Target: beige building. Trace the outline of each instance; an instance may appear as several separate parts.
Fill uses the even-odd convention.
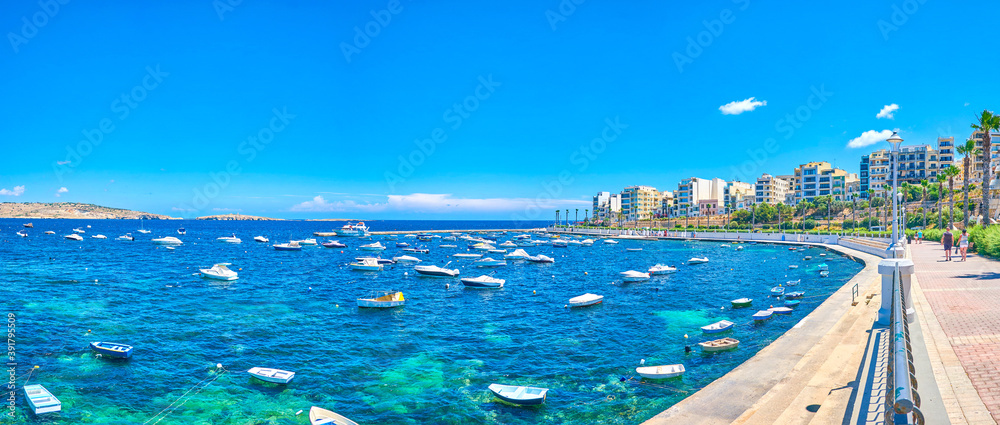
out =
[[[765,173],[757,181],[755,187],[755,202],[759,204],[767,203],[768,204],[777,204],[784,203],[791,189],[792,183],[790,178],[785,178],[773,176]]]
[[[954,164],[955,156],[954,137],[938,137],[936,146],[928,145],[921,145],[901,146],[899,154],[899,172],[897,178],[897,183],[920,184],[921,180],[935,181],[940,171]],[[863,157],[861,166],[862,174],[860,191],[874,190],[874,196],[884,196],[884,185],[892,186],[891,163],[890,165],[891,154],[888,149],[882,149]],[[979,171],[980,182],[982,174],[980,162]]]
[[[660,193],[656,188],[648,186],[631,186],[624,189],[621,193],[621,211],[627,221],[634,221],[654,218],[659,211],[661,204],[661,198]]]
[[[717,213],[720,206],[725,205],[725,195],[726,181],[717,178],[709,180],[695,177],[691,177],[683,180],[678,184],[678,188],[676,192],[674,217],[697,216],[707,215],[714,211]],[[702,201],[714,201],[715,207],[702,211],[702,205],[709,205]]]
[[[751,183],[735,181],[726,183],[724,192],[725,204],[725,209],[724,213],[728,214],[738,210],[747,210],[754,204],[756,199],[755,195],[755,185]]]
[[[982,182],[984,172],[983,163],[985,158],[982,153],[983,147],[983,132],[975,130],[969,138],[976,141],[976,146],[980,149],[981,153],[976,158],[973,162],[972,168],[970,172],[970,183],[974,184]],[[994,175],[996,175],[997,165],[1000,158],[1000,133],[991,133],[991,163],[994,168]]]
[[[847,188],[849,184],[859,180],[856,174],[834,167],[830,163],[823,161],[805,163],[795,169],[794,179],[795,204],[804,200],[811,200],[817,196],[831,196],[833,200],[840,201],[847,199]]]

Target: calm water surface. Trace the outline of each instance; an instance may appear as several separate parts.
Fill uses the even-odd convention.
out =
[[[556,264],[511,263],[495,273],[508,281],[502,290],[467,290],[456,280],[416,278],[411,266],[393,265],[378,273],[354,272],[346,265],[358,255],[358,239],[342,238],[348,249],[305,248],[300,252],[278,252],[251,239],[265,234],[273,243],[305,238],[341,224],[328,222],[263,222],[145,221],[152,234],[139,234],[137,221],[35,220],[28,239],[14,235],[24,220],[0,220],[0,307],[16,316],[16,366],[19,377],[33,371],[28,382],[42,384],[63,401],[63,412],[34,417],[18,391],[16,418],[3,417],[0,423],[195,424],[306,424],[309,406],[319,405],[363,423],[635,424],[652,417],[736,367],[791,327],[863,268],[857,261],[817,248],[795,253],[776,245],[745,245],[743,251],[709,242],[635,241],[560,249],[546,246],[525,249],[556,258]],[[755,326],[749,316],[781,301],[767,297],[769,287],[800,277],[807,296],[792,314]],[[496,401],[486,387],[492,382],[551,388],[545,405],[532,408],[515,407]],[[684,353],[684,346],[711,339],[698,328],[725,318],[738,324],[726,335],[741,340],[738,350],[713,354]],[[462,277],[490,273],[449,256],[466,250],[466,241],[448,242],[427,242],[430,254],[418,255],[425,263],[461,268]],[[373,230],[465,229],[510,227],[510,222],[369,222]],[[408,305],[394,310],[359,310],[354,301],[376,289],[403,290]],[[682,363],[688,370],[681,379],[645,382],[633,373],[641,358],[648,365]],[[117,341],[135,346],[133,358],[124,362],[98,358],[87,347],[90,341]],[[678,265],[678,273],[642,283],[622,284],[618,272],[645,269],[657,263]],[[251,380],[245,370],[257,366],[296,371],[298,376],[286,387]],[[241,278],[228,284],[191,275],[219,262],[230,262]],[[588,292],[606,295],[604,305],[574,310],[564,308],[569,298]],[[150,238],[177,235],[185,244],[171,251],[150,243]],[[755,298],[753,308],[731,310],[729,300],[742,297]],[[84,242],[68,241],[61,236],[89,224]],[[238,245],[215,243],[215,238],[234,233],[244,241]],[[830,277],[820,279],[816,266],[823,260],[830,266]],[[405,254],[389,240],[383,258]],[[711,263],[685,266],[687,258],[705,255]],[[135,242],[112,240],[131,231]],[[175,234],[180,225],[188,229],[185,237]],[[441,243],[459,245],[458,249],[438,248]],[[100,232],[107,240],[90,239]]]

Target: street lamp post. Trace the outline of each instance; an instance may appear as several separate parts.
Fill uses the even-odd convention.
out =
[[[899,137],[897,133],[893,132],[891,136],[886,141],[891,145],[892,161],[892,170],[893,182],[892,187],[893,193],[891,198],[893,202],[893,217],[892,224],[891,244],[889,248],[889,253],[891,258],[901,258],[903,255],[902,248],[898,246],[899,238],[898,201],[897,197],[898,190],[897,186],[898,180],[898,159],[899,149],[903,139]]]

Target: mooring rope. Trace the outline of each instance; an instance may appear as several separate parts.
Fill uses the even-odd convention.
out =
[[[229,371],[220,365],[221,372],[216,373],[214,376],[210,376],[203,379],[195,384],[183,394],[176,399],[170,404],[144,423],[143,425],[147,424],[158,417],[160,418],[151,424],[157,424],[167,417],[171,413],[185,404],[191,399],[189,397],[177,406],[173,405],[185,397],[194,390],[197,389],[192,396],[198,393],[227,372]]]

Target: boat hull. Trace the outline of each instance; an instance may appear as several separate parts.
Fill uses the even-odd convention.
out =
[[[359,308],[392,308],[401,306],[405,305],[405,300],[395,301],[379,301],[368,299],[358,299],[357,304]]]
[[[94,342],[89,345],[93,351],[104,356],[125,359],[130,358],[132,353],[133,347],[124,344],[101,342]]]
[[[61,411],[61,402],[46,389],[42,386],[37,384],[24,385],[24,392],[29,406],[36,415]],[[13,398],[13,393],[10,394]]]

